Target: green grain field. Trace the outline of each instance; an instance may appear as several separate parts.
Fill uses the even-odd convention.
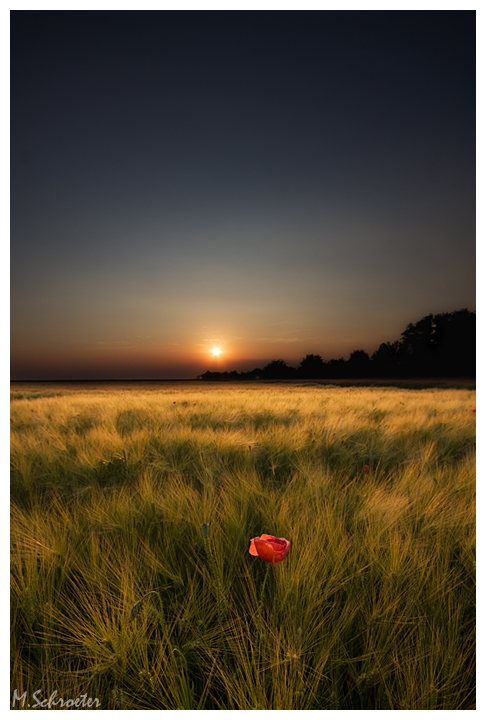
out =
[[[207,384],[190,383],[11,385],[11,698],[16,709],[40,709],[54,691],[53,708],[82,697],[99,700],[92,709],[218,709],[467,710],[475,707],[475,387],[376,387],[312,384]],[[274,567],[249,553],[250,539],[263,533],[290,539],[290,553]]]

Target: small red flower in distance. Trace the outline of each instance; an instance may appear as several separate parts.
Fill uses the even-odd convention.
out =
[[[173,401],[173,404],[176,404],[176,401]]]
[[[364,465],[363,470],[363,472],[367,473],[368,471],[369,473],[369,469],[370,469],[368,465]]]
[[[266,534],[262,534],[261,536],[251,539],[250,544],[249,553],[267,562],[271,562],[275,568],[275,563],[283,560],[286,556],[289,550],[290,542],[284,538],[279,538]]]

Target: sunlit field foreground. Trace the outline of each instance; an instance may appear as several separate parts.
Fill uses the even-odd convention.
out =
[[[54,699],[98,698],[100,709],[474,709],[475,701],[475,390],[378,388],[272,384],[242,386],[155,383],[151,385],[14,387],[12,394],[11,638],[12,696],[26,693],[25,709],[57,693]],[[248,553],[251,539],[264,533],[290,540],[290,551],[276,566]]]

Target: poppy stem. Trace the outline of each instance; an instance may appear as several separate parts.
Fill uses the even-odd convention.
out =
[[[258,609],[258,624],[257,631],[256,646],[258,647],[259,642],[262,628],[262,615],[264,596],[267,582],[272,566],[272,565],[268,563],[265,575],[262,585],[260,595],[260,599]]]

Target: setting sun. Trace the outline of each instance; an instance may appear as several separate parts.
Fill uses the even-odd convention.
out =
[[[216,347],[212,349],[212,354],[215,356],[219,356],[221,352],[221,349],[218,347]]]

